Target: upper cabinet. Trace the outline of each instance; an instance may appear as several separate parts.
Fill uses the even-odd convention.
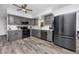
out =
[[[8,24],[13,25],[15,23],[14,19],[15,18],[9,15],[8,16]]]
[[[34,20],[34,25],[38,25],[38,19],[36,17]]]
[[[16,16],[10,15],[8,15],[8,24],[11,25],[21,25],[21,18]]]
[[[49,15],[44,16],[45,25],[51,25],[53,22],[54,18],[53,14],[49,14]]]
[[[30,19],[29,18],[25,18],[17,16],[12,15],[8,15],[8,24],[11,25],[24,25],[28,24],[29,26],[30,23]]]
[[[38,19],[36,18],[32,19],[30,21],[31,26],[32,25],[38,25]]]

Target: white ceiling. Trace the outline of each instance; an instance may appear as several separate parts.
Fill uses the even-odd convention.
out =
[[[50,9],[55,10],[61,8],[65,6],[67,6],[67,4],[29,4],[31,5],[27,5],[30,7],[32,7],[30,8],[34,11],[32,11],[32,15],[37,15],[44,12],[45,11]]]
[[[41,13],[42,13],[47,10],[51,9],[53,10],[51,11],[56,10],[63,7],[70,5],[68,4],[28,4],[28,8],[32,9],[34,11],[30,12],[27,12],[32,15],[32,17],[39,15]],[[7,8],[18,9],[16,6],[12,5],[8,4],[10,5],[5,5],[9,7]]]

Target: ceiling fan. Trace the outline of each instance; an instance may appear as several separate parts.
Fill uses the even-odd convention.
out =
[[[22,11],[26,13],[29,11],[33,11],[32,10],[27,8],[27,4],[23,4],[19,6],[20,5],[14,4],[13,5],[15,6],[19,8],[19,9],[16,10],[18,11]]]

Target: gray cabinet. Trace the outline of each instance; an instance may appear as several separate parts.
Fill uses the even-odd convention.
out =
[[[40,38],[40,30],[34,29],[31,30],[32,34],[31,32],[32,36]]]
[[[14,24],[19,25],[21,25],[21,22],[22,18],[20,17],[14,17]]]
[[[14,17],[9,15],[8,18],[8,24],[13,25],[15,24]]]
[[[30,25],[30,18],[26,18],[17,16],[12,15],[8,15],[8,24],[11,25],[22,25],[22,22],[29,22]]]
[[[11,31],[8,31],[8,40],[11,41],[19,39],[22,39],[22,31],[20,30],[15,30]]]
[[[48,14],[50,15],[46,15],[44,18],[45,22],[45,25],[52,25],[54,18],[53,14]]]
[[[34,25],[38,25],[38,19],[34,19]]]
[[[52,42],[53,42],[54,38],[53,37],[53,31],[47,30],[41,30],[35,29],[31,29],[30,31],[30,35],[35,37],[40,38],[44,40],[46,40]]]
[[[53,42],[53,31],[48,30],[47,33],[47,40],[51,42]]]
[[[38,25],[38,19],[31,19],[30,22],[31,25]]]
[[[33,28],[32,30],[31,33],[32,31],[32,36],[35,36],[34,30],[35,31]]]
[[[8,18],[8,24],[11,25],[21,25],[21,18],[16,16],[9,15]]]
[[[41,39],[46,40],[47,40],[47,31],[45,30],[41,30]]]
[[[17,32],[17,39],[22,39],[22,32],[23,31],[19,30]]]
[[[34,20],[32,18],[30,21],[30,25],[34,26],[32,25],[34,25]]]

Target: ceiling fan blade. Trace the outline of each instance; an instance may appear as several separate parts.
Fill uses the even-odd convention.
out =
[[[25,13],[27,13],[27,11],[22,11]]]
[[[24,4],[20,6],[16,4],[12,4],[15,6],[19,8],[19,9],[16,10],[18,11],[22,10],[23,12],[27,13],[27,11],[33,11],[30,9],[25,8],[27,7],[27,4]]]
[[[15,6],[21,8],[21,7],[15,4],[12,4]]]
[[[24,10],[33,11],[30,9],[26,9]]]
[[[21,11],[23,9],[17,9],[17,11]]]
[[[27,4],[23,4],[22,7],[25,9],[27,6]]]
[[[27,13],[27,11],[24,12]]]

